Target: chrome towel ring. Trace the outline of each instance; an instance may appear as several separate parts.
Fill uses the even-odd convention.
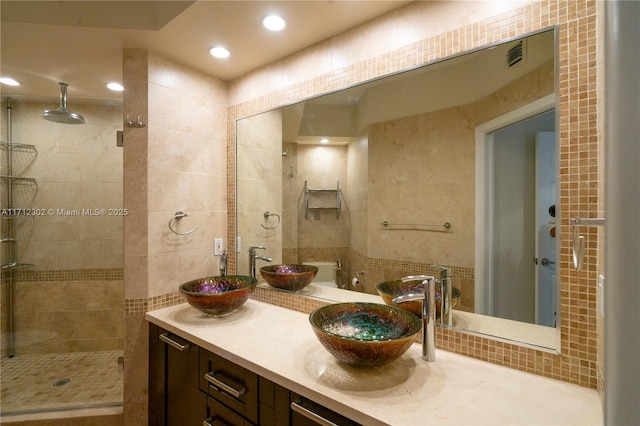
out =
[[[277,217],[277,223],[271,227],[268,227],[263,224],[261,224],[262,227],[269,230],[277,228],[277,227],[280,223],[281,220],[280,215],[276,214],[277,213],[272,213],[268,211],[264,211],[263,215],[266,221],[269,217],[273,216]]]
[[[177,211],[174,215],[170,220],[168,224],[169,229],[174,233],[178,235],[188,235],[194,232],[198,229],[199,229],[199,226],[197,226],[191,230],[186,232],[180,232],[175,230],[172,225],[174,220],[179,220],[190,215],[181,211]]]

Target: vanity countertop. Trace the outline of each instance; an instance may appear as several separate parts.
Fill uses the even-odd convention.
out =
[[[222,356],[270,380],[363,424],[416,425],[514,425],[518,424],[541,425],[603,425],[602,405],[598,393],[594,390],[488,363],[442,350],[436,350],[436,362],[426,362],[421,359],[421,347],[416,343],[402,357],[388,365],[372,369],[355,369],[341,363],[324,349],[314,335],[306,314],[250,299],[239,310],[222,317],[208,317],[185,303],[146,313],[147,320],[205,349]]]

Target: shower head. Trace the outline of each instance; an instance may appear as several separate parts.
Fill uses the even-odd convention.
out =
[[[59,81],[61,91],[60,98],[60,107],[57,109],[44,110],[41,117],[47,120],[59,123],[68,124],[84,124],[85,121],[82,115],[67,110],[67,90],[68,84]]]

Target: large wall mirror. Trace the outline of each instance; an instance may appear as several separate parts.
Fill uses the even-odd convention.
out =
[[[301,297],[320,297],[336,300],[377,297],[376,285],[409,274],[439,274],[432,264],[450,268],[453,286],[461,295],[446,326],[559,352],[559,293],[555,269],[559,244],[555,237],[555,219],[561,209],[556,192],[557,167],[556,124],[556,32],[549,30],[497,44],[363,84],[242,119],[236,122],[237,152],[237,273],[249,274],[248,247],[261,245],[259,255],[270,258],[272,263],[334,262],[339,268],[335,276],[336,289],[319,293],[311,286],[300,291]]]

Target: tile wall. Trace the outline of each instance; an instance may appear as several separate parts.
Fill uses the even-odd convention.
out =
[[[142,128],[124,127],[124,204],[129,213],[124,220],[125,344],[125,381],[124,388],[125,424],[138,425],[147,423],[148,326],[144,318],[145,311],[183,301],[176,289],[184,281],[217,273],[219,258],[212,256],[212,243],[215,238],[226,237],[227,192],[226,187],[226,88],[223,82],[142,49],[124,49],[124,114],[139,118],[147,125]],[[172,223],[175,230],[183,233],[199,227],[189,235],[177,235],[169,229],[168,223],[179,210],[190,215]]]

